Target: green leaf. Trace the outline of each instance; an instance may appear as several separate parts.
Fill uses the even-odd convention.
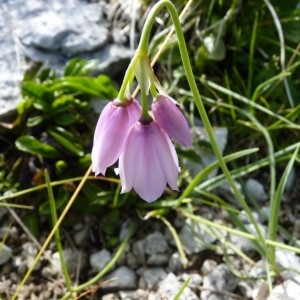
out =
[[[47,90],[46,86],[43,85],[35,82],[33,81],[25,81],[23,82],[22,83],[22,91],[25,95],[36,98],[41,99],[43,96],[47,91]]]
[[[17,109],[18,113],[21,115],[23,114],[31,108],[33,104],[34,100],[33,98],[29,98],[25,99],[20,99],[22,100],[18,102]]]
[[[50,145],[45,143],[43,143],[36,139],[35,137],[26,135],[28,136],[22,136],[17,139],[15,143],[16,147],[21,151],[29,153],[36,155],[40,155],[44,157],[51,158],[56,158],[60,157],[60,153],[57,150],[57,149]]]
[[[53,102],[54,98],[54,92],[56,91],[50,91],[45,85],[32,81],[22,82],[22,92],[24,96],[27,96],[32,98],[35,100],[31,103],[35,108],[39,110],[48,111],[52,102]]]
[[[76,143],[73,134],[72,134],[61,127],[52,127],[52,128],[48,130],[48,133],[61,145],[72,153],[80,157],[84,155],[84,152],[82,146],[78,143]]]
[[[104,98],[113,98],[117,96],[117,90],[113,85],[111,80],[107,75],[101,75],[96,78],[84,76],[71,76],[63,77],[55,81],[50,88],[51,91],[61,90],[66,88],[72,91],[85,93],[90,95],[99,97]]]
[[[93,70],[96,64],[96,61],[94,60],[87,61],[79,58],[73,58],[67,62],[64,71],[64,76],[86,75],[91,71]]]
[[[29,127],[33,127],[40,124],[44,119],[43,116],[39,115],[37,116],[36,116],[28,118],[27,122],[26,123],[27,126]]]
[[[62,95],[62,96],[55,99],[50,107],[54,110],[60,110],[66,108],[75,101],[75,98],[71,95]]]
[[[61,126],[65,126],[70,125],[74,123],[78,120],[78,115],[69,113],[62,113],[55,117],[55,123]]]

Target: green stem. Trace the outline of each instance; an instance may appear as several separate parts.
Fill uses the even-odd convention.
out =
[[[142,106],[142,118],[144,119],[148,119],[150,117],[148,111],[148,103],[147,96],[142,90],[141,94]]]
[[[180,53],[186,76],[196,104],[199,113],[205,127],[215,154],[219,162],[220,166],[230,185],[231,186],[236,197],[243,207],[249,217],[250,221],[254,224],[257,233],[261,244],[265,246],[265,241],[260,229],[257,224],[249,207],[237,187],[229,171],[216,141],[213,130],[203,104],[201,98],[193,73],[190,62],[189,56],[184,37],[177,11],[171,1],[167,0],[163,0],[154,5],[147,18],[140,42],[139,47],[142,51],[147,51],[150,37],[151,29],[157,15],[162,8],[167,8],[171,16],[176,31]]]
[[[126,90],[128,85],[132,79],[137,58],[138,58],[136,54],[131,61],[128,67],[124,76],[124,78],[118,94],[117,99],[123,102],[126,100]]]
[[[63,247],[62,247],[59,228],[58,227],[54,234],[55,236],[55,241],[57,249],[59,253],[60,260],[62,269],[67,287],[68,291],[70,295],[70,299],[74,299],[74,297],[72,293],[72,286],[71,281],[67,267],[63,251]],[[54,226],[57,222],[58,219],[57,216],[55,201],[52,188],[50,184],[50,179],[49,174],[47,169],[45,169],[45,180],[47,185],[47,189],[50,205],[51,214],[53,225]]]

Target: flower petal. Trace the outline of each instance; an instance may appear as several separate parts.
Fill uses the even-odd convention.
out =
[[[132,103],[126,107],[128,112],[129,118],[129,126],[131,127],[134,123],[138,121],[141,115],[141,106],[137,100],[132,98]]]
[[[124,141],[128,130],[128,123],[129,117],[127,112],[124,107],[117,107],[112,114],[108,116],[103,116],[107,119],[105,123],[101,118],[102,114],[100,116],[96,129],[94,139],[94,143],[92,151],[92,168],[96,175],[101,174],[105,175],[106,169],[111,165],[116,162],[120,154],[122,147]]]
[[[138,164],[137,174],[136,179],[133,186],[135,190],[140,197],[148,202],[152,202],[156,200],[161,196],[164,191],[166,187],[167,182],[164,174],[162,170],[155,148],[155,132],[153,126],[153,122],[147,125],[143,125],[140,123],[137,124],[141,127],[140,133],[142,136],[141,143],[139,147],[142,154],[139,158]]]
[[[153,133],[154,146],[160,165],[165,177],[168,184],[174,190],[178,190],[178,186],[177,184],[179,168],[178,159],[175,149],[172,143],[166,133],[161,130],[155,121],[153,123],[153,127],[154,135]]]
[[[94,135],[94,142],[92,152],[92,169],[97,176],[100,172],[105,176],[106,169],[117,161],[121,153],[126,136],[132,125],[139,119],[141,112],[141,106],[135,99],[131,99],[124,103],[117,99],[112,102],[108,103],[103,110],[99,118]]]
[[[121,193],[129,192],[132,189],[137,175],[138,163],[142,154],[142,152],[139,146],[141,144],[141,140],[142,136],[139,132],[139,123],[135,123],[132,127],[127,136],[123,148],[122,152],[119,159],[119,171],[122,187]]]
[[[191,134],[188,124],[184,116],[179,109],[175,104],[171,98],[161,95],[159,95],[152,105],[152,111],[155,119],[161,128],[174,140],[186,148],[190,147],[192,143]]]

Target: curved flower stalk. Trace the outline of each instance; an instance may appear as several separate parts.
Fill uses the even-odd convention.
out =
[[[95,130],[92,153],[91,155],[92,159],[92,171],[97,175],[100,173],[105,175],[106,169],[117,161],[121,153],[125,138],[132,125],[140,118],[141,112],[141,106],[134,98],[123,102],[116,100],[108,103],[104,108],[100,116]]]
[[[148,202],[152,202],[159,198],[165,189],[167,184],[174,190],[178,190],[177,182],[179,170],[178,158],[174,147],[168,136],[159,126],[157,122],[152,120],[146,123],[137,122],[133,125],[127,136],[119,161],[119,170],[122,187],[122,193],[128,192],[133,188],[141,198]]]
[[[172,139],[183,146],[187,148],[191,146],[192,142],[191,133],[187,122],[184,116],[176,105],[174,100],[171,98],[163,95],[159,95],[154,101],[152,105],[152,112],[155,119],[159,125],[170,137]]]

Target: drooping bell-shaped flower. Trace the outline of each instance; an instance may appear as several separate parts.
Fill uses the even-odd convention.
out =
[[[159,95],[154,101],[152,105],[152,112],[155,119],[159,125],[170,137],[172,139],[187,148],[191,146],[192,142],[191,133],[187,122],[184,116],[176,105],[174,100],[171,98],[163,95]]]
[[[106,169],[117,161],[121,153],[125,138],[132,125],[140,118],[141,112],[141,105],[134,99],[130,99],[124,102],[117,100],[108,103],[104,108],[100,116],[96,126],[91,157],[92,157],[92,171],[97,175],[100,173],[105,175]]]
[[[178,190],[177,182],[179,169],[178,158],[174,147],[168,135],[161,129],[156,121],[151,121],[143,125],[140,121],[134,124],[128,133],[119,161],[119,170],[122,187],[122,193],[128,192],[133,188],[141,198],[149,202],[153,202],[161,196],[167,184],[174,190]]]

